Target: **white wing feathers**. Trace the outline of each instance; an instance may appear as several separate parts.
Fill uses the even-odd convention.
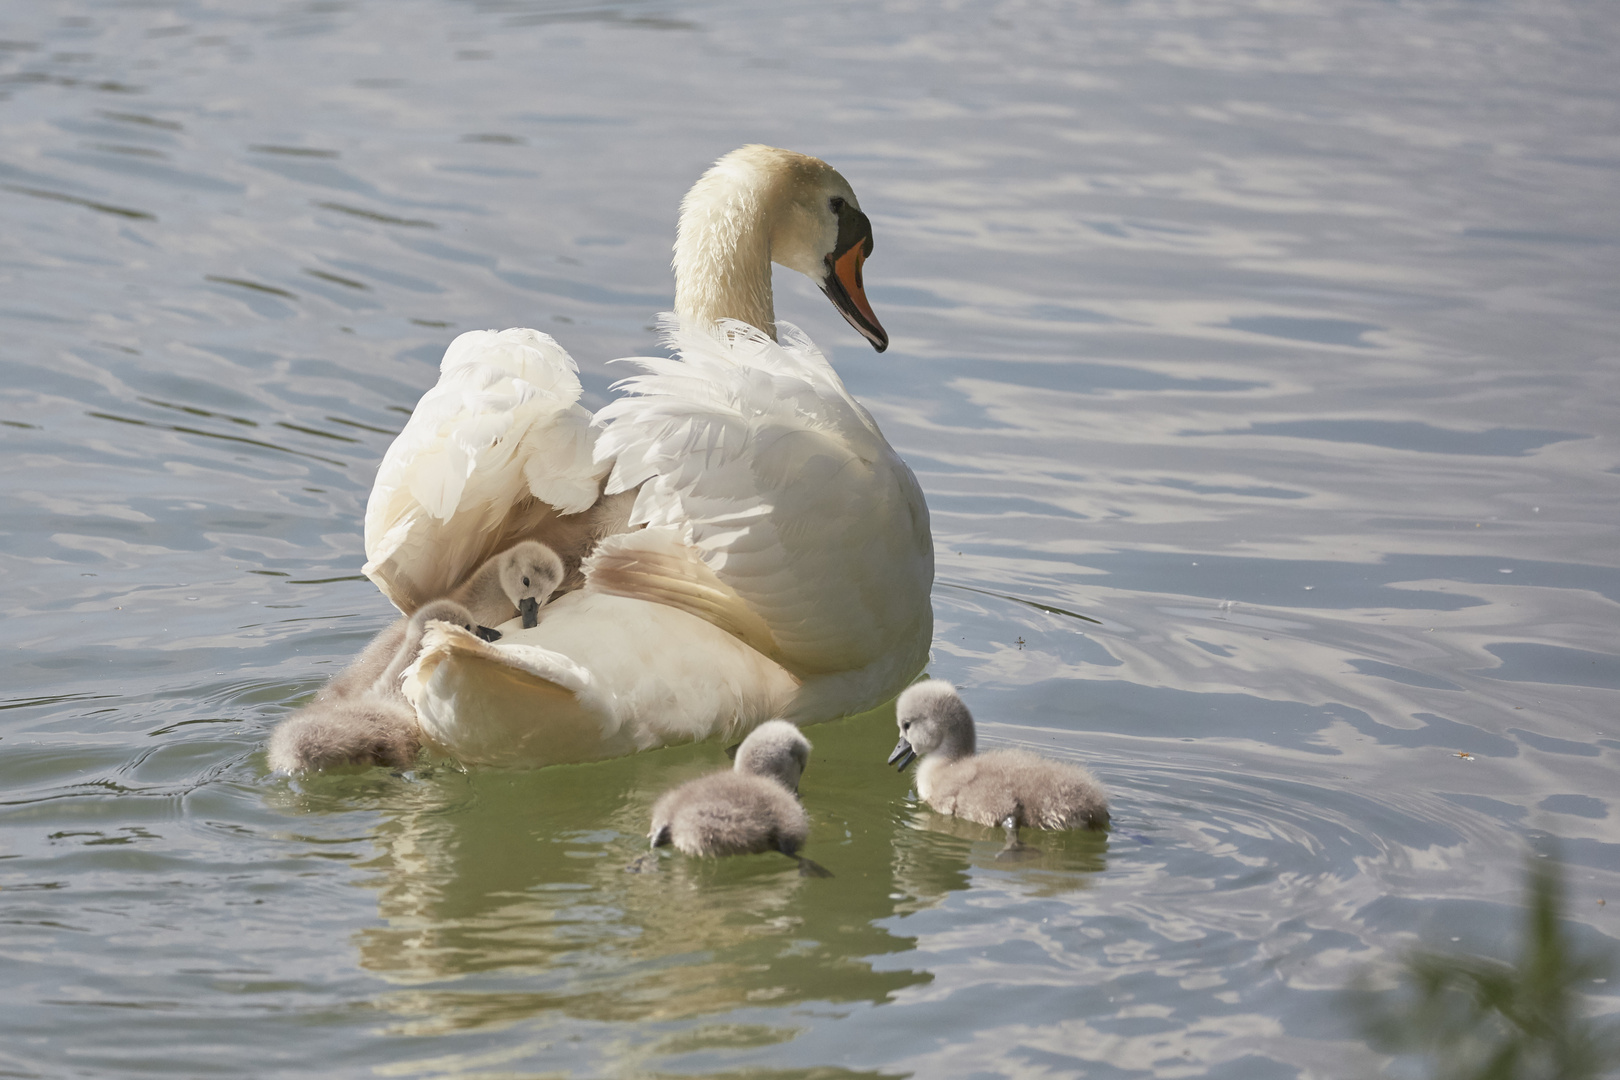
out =
[[[581,389],[573,359],[550,337],[527,328],[502,331],[472,331],[458,336],[446,350],[438,383],[425,394],[383,459],[366,511],[366,573],[397,606],[407,611],[449,590],[480,560],[508,514],[531,495],[563,515],[580,512],[595,504],[606,467],[595,465],[590,414],[577,403]]]
[[[598,412],[597,461],[614,463],[605,491],[626,491],[641,485],[629,520],[690,546],[694,558],[642,559],[635,569],[648,594],[724,625],[701,606],[712,601],[717,583],[767,626],[774,657],[798,675],[860,669],[894,652],[895,641],[928,636],[932,561],[925,506],[914,479],[814,346],[795,328],[781,323],[782,345],[748,324],[723,320],[713,331],[665,322],[666,339],[682,359],[635,358],[645,373],[620,382],[625,395]],[[675,598],[698,593],[704,598],[687,606]],[[754,644],[758,633],[728,629]]]

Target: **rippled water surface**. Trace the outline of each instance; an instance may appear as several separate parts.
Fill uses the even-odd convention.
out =
[[[0,394],[5,602],[0,771],[0,1074],[19,1076],[841,1075],[1335,1077],[1375,1072],[1339,991],[1418,941],[1510,948],[1525,851],[1556,836],[1583,947],[1620,938],[1620,217],[1620,22],[1603,2],[766,4],[400,0],[128,3],[42,0],[0,10]],[[389,619],[389,606],[359,574],[361,514],[376,464],[456,332],[526,324],[554,333],[581,362],[593,406],[606,400],[610,358],[652,351],[679,195],[710,160],[748,140],[824,155],[850,178],[875,224],[869,293],[895,344],[877,357],[806,282],[778,273],[778,311],[820,341],[918,474],[932,510],[939,560],[932,672],[962,685],[989,740],[1089,761],[1114,794],[1112,833],[1039,836],[1038,860],[997,862],[998,835],[923,810],[882,760],[893,741],[892,713],[821,725],[804,789],[824,881],[767,857],[625,875],[660,789],[725,761],[715,744],[543,772],[379,771],[290,782],[266,774],[266,733]],[[1594,1011],[1620,1012],[1612,983],[1591,985]]]

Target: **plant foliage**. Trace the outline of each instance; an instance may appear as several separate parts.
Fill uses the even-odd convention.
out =
[[[1475,955],[1417,950],[1404,960],[1403,993],[1361,996],[1363,1028],[1375,1048],[1390,1053],[1426,1056],[1432,1080],[1595,1080],[1610,1073],[1620,1053],[1620,1040],[1612,1028],[1595,1024],[1583,1015],[1581,989],[1604,975],[1608,967],[1606,955],[1578,955],[1564,927],[1564,894],[1561,870],[1555,858],[1532,859],[1527,874],[1527,904],[1519,954],[1514,963]]]

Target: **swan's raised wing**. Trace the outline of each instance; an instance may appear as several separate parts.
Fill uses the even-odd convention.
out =
[[[635,545],[605,544],[599,553],[616,557],[611,578],[590,568],[587,586],[681,606],[755,644],[799,676],[853,671],[900,652],[925,655],[932,622],[929,600],[933,562],[926,507],[916,481],[811,342],[793,327],[780,323],[783,345],[744,323],[725,321],[715,331],[666,322],[667,337],[680,359],[634,359],[646,373],[621,382],[626,394],[599,412],[598,461],[613,462],[607,493],[639,489],[629,523],[663,534],[634,566]],[[669,545],[690,549],[684,561]]]
[[[550,337],[530,329],[464,332],[451,343],[442,362],[440,380],[422,398],[383,459],[368,503],[365,521],[366,575],[404,612],[445,594],[487,557],[524,535],[546,540],[545,523],[589,509],[596,502],[606,467],[594,464],[591,416],[577,401],[582,391],[573,359]]]

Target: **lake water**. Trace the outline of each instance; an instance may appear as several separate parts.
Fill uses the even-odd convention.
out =
[[[160,1076],[1342,1077],[1377,1071],[1340,990],[1420,942],[1506,953],[1513,945],[1526,853],[1561,851],[1576,942],[1592,949],[1620,938],[1620,27],[1611,5],[1573,0],[787,4],[377,0],[332,3],[60,0],[0,12],[0,435],[5,445],[0,820],[0,1073],[10,1076]],[[778,312],[818,340],[921,479],[938,543],[933,674],[961,684],[987,740],[1087,761],[1113,792],[1111,833],[1033,836],[1039,859],[998,863],[999,834],[924,811],[883,759],[895,739],[891,712],[819,726],[803,796],[815,822],[809,853],[837,877],[805,880],[774,856],[626,874],[658,791],[725,761],[717,744],[538,772],[378,771],[292,782],[266,774],[266,733],[381,627],[392,611],[359,572],[361,515],[377,462],[459,331],[524,324],[555,334],[581,363],[593,407],[606,399],[610,358],[653,351],[679,196],[710,160],[750,140],[823,155],[850,178],[877,233],[866,280],[894,346],[876,356],[807,282],[778,273]],[[1594,1012],[1620,1013],[1613,982],[1590,985]]]

